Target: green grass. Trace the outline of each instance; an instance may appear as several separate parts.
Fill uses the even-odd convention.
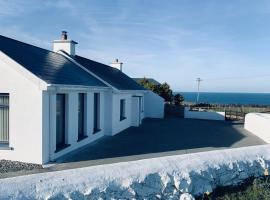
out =
[[[197,199],[200,200],[270,200],[270,177],[263,177],[265,178],[250,179],[248,180],[244,183],[238,186],[232,187],[226,187],[218,188],[209,196],[201,197]]]

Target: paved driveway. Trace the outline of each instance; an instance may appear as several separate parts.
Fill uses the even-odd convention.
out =
[[[266,144],[261,139],[243,129],[243,124],[234,122],[222,121],[215,121],[197,120],[178,118],[168,118],[164,119],[146,119],[140,127],[132,127],[112,137],[105,137],[92,144],[88,145],[61,158],[56,162],[60,163],[51,167],[52,170],[56,170],[102,164],[156,157],[181,154],[204,151],[248,146]]]

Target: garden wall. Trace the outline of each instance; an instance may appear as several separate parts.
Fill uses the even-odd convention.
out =
[[[0,180],[0,199],[7,199],[11,198],[16,199],[64,199],[68,198],[75,199],[81,199],[85,198],[92,199],[173,199],[178,199],[185,193],[189,193],[195,196],[205,193],[210,193],[218,186],[222,186],[235,185],[250,177],[256,177],[268,175],[270,167],[270,145],[257,146],[197,153],[149,159],[82,168],[24,176],[20,177],[10,178]]]
[[[270,114],[256,113],[250,113],[245,116],[245,123],[244,128],[249,131],[255,135],[259,137],[263,140],[268,143],[270,143]]]
[[[225,112],[221,112],[207,111],[190,111],[188,107],[186,107],[184,113],[184,117],[186,118],[193,119],[197,119],[214,120],[225,120]]]

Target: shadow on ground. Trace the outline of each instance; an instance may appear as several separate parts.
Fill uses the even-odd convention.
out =
[[[211,150],[226,148],[230,148],[266,144],[262,140],[243,129],[243,124],[225,121],[218,121],[196,120],[177,118],[167,118],[163,119],[145,119],[143,123],[140,127],[132,127],[112,137],[105,137],[92,144],[86,146],[67,155],[67,156],[61,158],[56,162],[61,163],[84,161],[103,160],[92,164],[103,164],[113,162],[127,161],[125,160],[121,160],[121,157],[130,157],[126,160],[132,160],[162,156],[167,155],[175,155],[187,153]],[[115,159],[107,162],[104,162],[104,159]]]

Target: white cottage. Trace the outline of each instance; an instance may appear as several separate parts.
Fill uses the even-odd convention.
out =
[[[112,63],[112,67],[99,63],[77,55],[75,47],[77,43],[72,40],[68,40],[66,32],[62,32],[61,39],[53,41],[53,51],[44,49],[2,36],[0,36],[0,159],[4,159],[43,164],[53,160],[106,135],[112,136],[131,126],[139,126],[144,118],[148,117],[157,118],[162,118],[164,114],[164,103],[163,99],[142,87],[121,71],[123,65],[117,60]]]

